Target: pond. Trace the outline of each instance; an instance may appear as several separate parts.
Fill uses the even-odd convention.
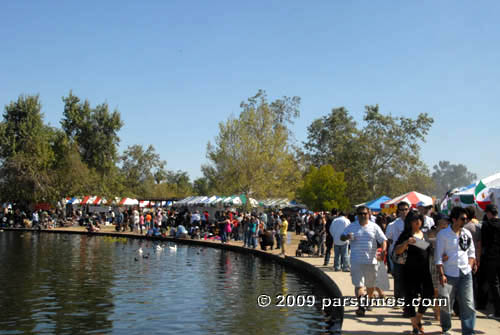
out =
[[[76,333],[93,334],[263,334],[323,334],[328,327],[328,317],[317,300],[313,307],[258,307],[257,300],[258,295],[314,295],[318,300],[327,295],[320,286],[302,275],[279,264],[250,255],[206,247],[178,245],[172,243],[114,237],[5,231],[0,234],[0,334],[72,334]]]

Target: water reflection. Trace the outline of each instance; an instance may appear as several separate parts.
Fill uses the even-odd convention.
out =
[[[290,272],[280,265],[251,256],[215,249],[179,245],[175,251],[170,249],[167,243],[154,243],[150,241],[119,239],[108,237],[28,233],[5,232],[0,235],[0,263],[3,267],[0,273],[0,334],[33,333],[71,334],[75,333],[158,334],[205,334],[209,333],[226,334],[320,334],[328,327],[327,318],[318,305],[314,307],[278,307],[258,308],[256,301],[260,294],[316,295],[319,301],[325,294],[320,288],[296,273]],[[137,252],[140,246],[144,250],[141,256]]]

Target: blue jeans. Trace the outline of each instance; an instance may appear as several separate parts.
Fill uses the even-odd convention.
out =
[[[226,243],[227,241],[227,232],[223,230],[221,233],[221,241],[222,243]]]
[[[249,236],[250,234],[249,240],[250,238],[249,247],[250,247],[254,249],[257,247],[257,238],[255,234],[256,233],[250,233]]]
[[[246,247],[250,247],[250,241],[251,233],[248,231],[244,231],[244,246]]]
[[[340,270],[342,264],[342,270],[346,270],[346,271],[350,269],[350,260],[348,254],[348,244],[343,244],[345,245],[334,245],[334,269],[336,270]]]
[[[439,296],[447,299],[447,305],[441,307],[440,312],[441,326],[444,333],[451,328],[451,312],[452,312],[455,299],[457,299],[459,305],[462,333],[464,335],[475,334],[474,330],[476,317],[476,312],[474,308],[472,273],[465,275],[459,270],[459,277],[446,276],[448,282],[445,287],[439,286]]]

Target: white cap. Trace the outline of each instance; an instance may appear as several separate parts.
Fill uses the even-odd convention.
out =
[[[427,207],[432,206],[432,203],[428,203],[424,201],[421,201],[417,203],[417,207]]]

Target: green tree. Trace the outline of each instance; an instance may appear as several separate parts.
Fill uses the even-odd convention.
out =
[[[209,183],[208,178],[204,177],[196,178],[193,182],[193,190],[195,194],[203,196],[208,196],[210,192],[210,187]]]
[[[432,174],[432,178],[436,186],[435,191],[437,196],[443,196],[447,192],[457,187],[466,186],[472,183],[477,179],[477,175],[469,171],[465,165],[461,164],[452,164],[448,161],[439,161],[439,163],[433,167],[434,170]]]
[[[339,208],[345,210],[349,209],[349,199],[344,195],[347,188],[347,184],[344,180],[344,172],[336,172],[334,168],[330,165],[324,165],[319,168],[312,166],[309,171],[305,176],[303,182],[303,186],[297,190],[297,195],[299,199],[311,209],[315,211],[328,211],[334,208]]]
[[[150,144],[146,150],[140,145],[133,145],[128,147],[120,158],[122,163],[121,167],[121,171],[123,178],[124,188],[129,191],[131,196],[146,197],[155,183],[160,183],[165,179],[166,175],[165,167],[166,162],[161,160],[159,154],[157,154],[153,146]]]
[[[257,94],[241,104],[242,110],[238,117],[231,117],[225,122],[219,123],[219,133],[213,146],[209,141],[207,148],[207,157],[210,163],[202,167],[203,174],[214,187],[216,192],[225,195],[242,193],[255,198],[262,198],[284,196],[292,196],[301,174],[291,143],[292,134],[288,127],[294,118],[298,117],[300,100],[298,97],[279,99],[271,103],[268,102],[265,92],[260,90]]]
[[[365,145],[361,130],[357,129],[357,124],[349,113],[344,107],[332,109],[331,113],[321,118],[314,120],[307,130],[308,135],[307,140],[304,144],[305,153],[304,158],[307,164],[318,167],[324,165],[330,164],[338,171],[344,172],[344,177],[349,189],[349,198],[352,203],[357,203],[366,200],[368,189],[367,176],[362,173],[365,168],[367,160],[364,154]]]
[[[166,178],[166,182],[170,189],[173,190],[174,196],[179,197],[184,197],[193,194],[193,189],[188,173],[184,171],[179,170],[177,171],[167,171]]]
[[[57,200],[70,196],[96,194],[100,194],[99,182],[99,178],[96,172],[88,168],[82,160],[76,144],[70,142],[65,133],[61,130],[54,130],[53,143],[53,149],[55,157],[55,161],[52,169],[54,177],[54,184],[57,194]]]
[[[53,182],[53,175],[49,172],[54,162],[54,155],[51,144],[53,133],[52,129],[44,124],[39,96],[21,96],[16,100],[5,106],[3,120],[0,124],[0,187],[3,200],[13,200],[27,205],[34,202],[52,200],[56,194]]]
[[[417,181],[425,181],[427,186],[429,182],[429,174],[425,164],[419,159],[420,148],[419,143],[424,140],[434,120],[425,113],[419,114],[416,119],[380,114],[378,105],[365,107],[364,125],[361,129],[356,123],[345,108],[336,108],[328,115],[314,121],[308,128],[308,138],[304,145],[304,157],[311,165],[318,166],[331,163],[337,171],[345,172],[345,179],[348,184],[348,192],[351,203],[362,202],[382,194],[395,195],[413,190],[420,190]]]
[[[425,113],[419,114],[416,119],[401,117],[395,117],[391,115],[382,115],[379,111],[378,105],[375,106],[366,106],[364,121],[366,122],[362,135],[364,139],[366,157],[370,165],[366,171],[368,178],[368,186],[373,195],[379,194],[382,185],[390,185],[392,178],[397,178],[406,179],[413,173],[428,174],[426,166],[420,159],[420,148],[419,141],[425,142],[425,138],[434,120]]]
[[[117,148],[120,140],[118,136],[118,132],[123,125],[120,114],[117,110],[110,112],[107,103],[98,105],[94,108],[91,108],[89,101],[85,100],[82,104],[79,98],[73,95],[71,91],[67,97],[63,97],[64,107],[63,118],[61,122],[62,129],[64,130],[70,140],[77,144],[83,161],[88,167],[97,171],[100,176],[105,177],[104,180],[110,180],[109,178],[117,176],[116,165],[119,158]]]

